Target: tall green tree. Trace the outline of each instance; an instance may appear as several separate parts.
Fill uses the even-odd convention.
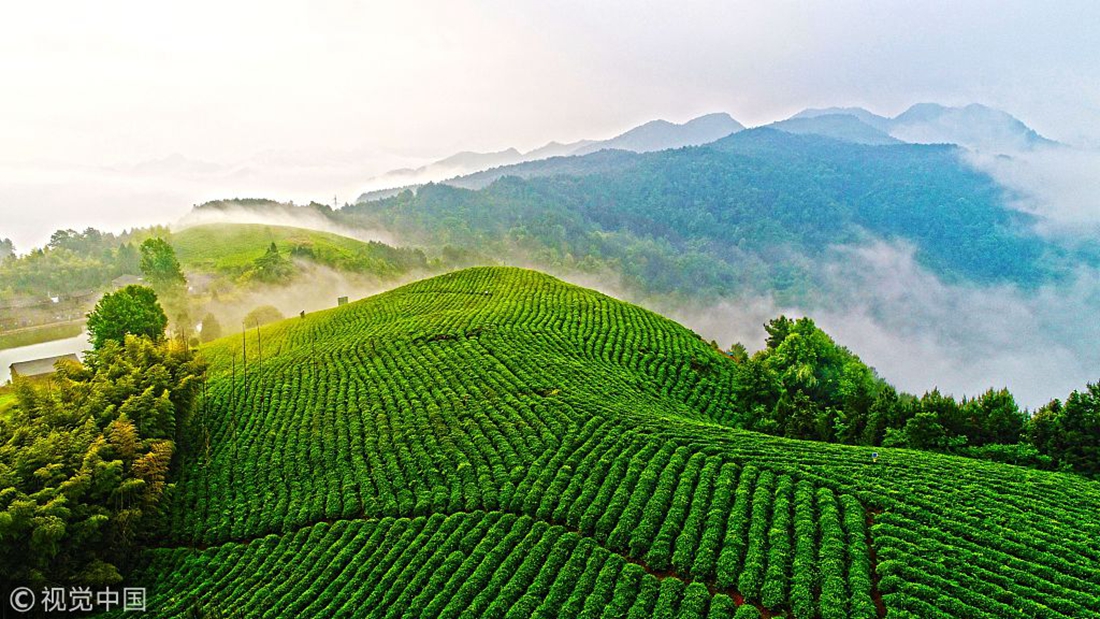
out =
[[[1014,444],[1020,441],[1026,421],[1024,414],[1019,408],[1010,392],[1006,389],[996,390],[990,389],[980,396],[965,403],[962,412],[966,420],[966,434],[970,445],[980,446],[988,444]]]
[[[140,268],[146,280],[153,288],[162,293],[185,286],[186,280],[179,263],[174,250],[168,242],[158,236],[144,240],[140,247]]]
[[[272,283],[285,282],[293,276],[295,271],[294,264],[287,258],[282,255],[275,242],[272,242],[263,256],[255,260],[250,276],[262,281]]]
[[[207,313],[202,320],[200,338],[202,342],[210,342],[223,336],[223,328],[213,313]]]
[[[156,292],[150,288],[138,285],[129,285],[115,292],[104,295],[89,315],[87,325],[94,349],[99,350],[111,341],[122,342],[126,335],[144,336],[156,341],[163,339],[167,325],[167,318],[159,303]]]
[[[1037,411],[1028,424],[1027,436],[1039,451],[1053,458],[1056,467],[1075,471],[1091,477],[1100,477],[1100,382],[1086,385],[1084,391],[1075,391],[1063,402],[1055,400]]]
[[[749,428],[795,438],[858,443],[867,423],[868,412],[882,384],[871,369],[847,349],[837,344],[809,318],[794,320],[781,316],[764,325],[768,334],[767,346],[746,362],[739,364],[741,378],[734,394],[754,423]]]
[[[770,321],[764,325],[765,330],[768,335],[766,339],[766,346],[769,350],[773,350],[777,348],[783,343],[794,328],[796,323],[784,315],[782,315],[777,318]]]
[[[242,323],[245,328],[252,328],[279,321],[286,318],[275,306],[269,305],[265,305],[256,308],[251,311],[242,319]]]
[[[135,274],[141,270],[141,256],[138,249],[131,243],[127,242],[122,244],[116,249],[115,260],[117,272],[121,274]]]
[[[883,446],[890,447],[907,448],[939,451],[944,450],[949,446],[948,435],[944,427],[935,413],[931,411],[921,411],[907,421],[903,428],[889,428],[883,441]]]

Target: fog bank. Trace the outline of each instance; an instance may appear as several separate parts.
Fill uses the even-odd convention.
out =
[[[1007,189],[1010,204],[1020,210],[1036,215],[1040,220],[1037,225],[1038,232],[1066,237],[1094,235],[1100,230],[1100,150],[1065,147],[1050,147],[998,156],[970,152],[964,157],[968,163],[991,176]]]
[[[195,204],[230,198],[264,198],[307,205],[312,200],[329,205],[356,201],[363,179],[409,160],[372,151],[320,155],[267,153],[233,163],[219,163],[190,159],[179,155],[128,165],[81,165],[52,161],[0,162],[0,238],[12,238],[19,253],[45,245],[54,230],[94,228],[115,233],[128,228],[170,224],[185,216]]]
[[[1008,387],[1020,405],[1033,409],[1100,380],[1100,322],[1092,319],[1100,302],[1100,270],[1082,267],[1062,282],[1027,291],[1014,287],[947,284],[916,262],[912,245],[881,242],[831,248],[819,267],[820,293],[810,302],[784,306],[768,295],[730,293],[728,297],[707,302],[638,293],[615,273],[575,273],[528,263],[512,262],[554,274],[563,279],[645,307],[681,323],[725,350],[738,341],[752,352],[763,347],[767,335],[762,325],[779,315],[811,318],[841,345],[846,346],[898,389],[919,395],[936,388],[955,397],[976,396],[990,388]]]
[[[915,261],[912,247],[882,242],[861,246],[834,248],[821,268],[826,290],[816,301],[795,307],[781,307],[768,297],[735,297],[712,304],[663,307],[659,299],[652,306],[726,348],[738,340],[754,351],[763,345],[765,334],[762,324],[780,314],[809,316],[839,343],[848,347],[899,389],[919,394],[936,387],[957,397],[976,395],[991,387],[1008,387],[1021,405],[1035,408],[1100,379],[1100,322],[1093,319],[1096,307],[1100,307],[1100,271],[1082,267],[1063,283],[1047,285],[1035,291],[1024,291],[1012,286],[977,286],[946,284]]]
[[[399,245],[397,237],[390,232],[379,229],[367,229],[343,225],[308,207],[293,207],[277,208],[233,206],[225,208],[213,208],[190,211],[171,226],[174,231],[200,225],[221,224],[255,224],[301,228],[334,234],[368,242],[374,241],[393,246]]]

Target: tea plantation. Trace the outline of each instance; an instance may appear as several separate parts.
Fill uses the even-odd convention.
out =
[[[131,581],[149,588],[148,608],[164,617],[509,617],[670,618],[787,616],[800,618],[1100,617],[1100,484],[1072,476],[914,451],[858,448],[776,438],[725,427],[733,412],[734,362],[688,330],[653,313],[533,271],[479,267],[425,280],[353,304],[215,341],[202,350],[211,368],[204,399],[190,417],[159,545],[146,551]]]
[[[394,247],[375,241],[366,242],[337,234],[295,227],[254,224],[208,224],[193,226],[174,233],[169,237],[182,265],[187,269],[215,273],[241,273],[252,267],[257,259],[261,259],[270,245],[274,244],[283,255],[310,261],[343,271],[367,272],[383,276],[388,276],[427,266],[423,254],[415,250]]]

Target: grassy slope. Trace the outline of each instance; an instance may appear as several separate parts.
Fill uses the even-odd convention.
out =
[[[183,266],[189,268],[236,271],[248,267],[256,259],[262,257],[270,244],[274,242],[285,256],[297,245],[310,245],[317,256],[327,262],[352,259],[357,256],[373,253],[376,245],[336,234],[292,227],[257,224],[209,224],[188,228],[172,234],[171,241]]]
[[[242,365],[240,339],[218,340],[204,350],[212,365],[207,405],[193,416],[161,548],[147,552],[134,580],[151,588],[150,608],[182,617],[196,604],[207,610],[243,609],[248,616],[642,616],[726,617],[733,598],[806,617],[960,617],[1100,617],[1100,485],[1070,476],[912,451],[881,449],[878,464],[866,449],[787,440],[725,428],[734,376],[732,363],[687,330],[652,313],[531,271],[486,267],[428,279],[348,306],[271,325],[249,336],[247,370]]]
[[[27,328],[0,334],[0,350],[24,346],[78,336],[83,331],[86,321],[82,319],[64,323],[59,323]]]

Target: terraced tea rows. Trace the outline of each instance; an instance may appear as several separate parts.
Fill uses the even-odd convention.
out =
[[[167,616],[187,616],[195,610],[243,611],[246,616],[449,616],[722,617],[758,611],[802,617],[1098,617],[1100,594],[1100,488],[1079,478],[903,450],[884,450],[875,464],[869,450],[772,438],[721,426],[734,414],[732,362],[689,331],[651,313],[528,270],[472,269],[410,285],[343,308],[292,320],[216,342],[204,351],[213,365],[205,403],[187,422],[188,439],[164,532],[168,546],[149,551],[136,580],[151,588],[150,607]]]
[[[727,593],[712,594],[714,583],[681,579],[613,551],[593,537],[561,525],[510,513],[477,511],[408,519],[336,520],[332,525],[323,522],[284,536],[273,535],[243,544],[229,543],[204,551],[177,549],[152,551],[145,574],[152,578],[167,572],[150,604],[168,616],[184,615],[196,608],[246,608],[256,616],[428,616],[437,617],[490,616],[515,618],[542,617],[732,617],[737,604]],[[822,616],[845,616],[845,597],[822,601]],[[767,583],[784,579],[777,570]],[[201,604],[192,594],[202,591]]]

